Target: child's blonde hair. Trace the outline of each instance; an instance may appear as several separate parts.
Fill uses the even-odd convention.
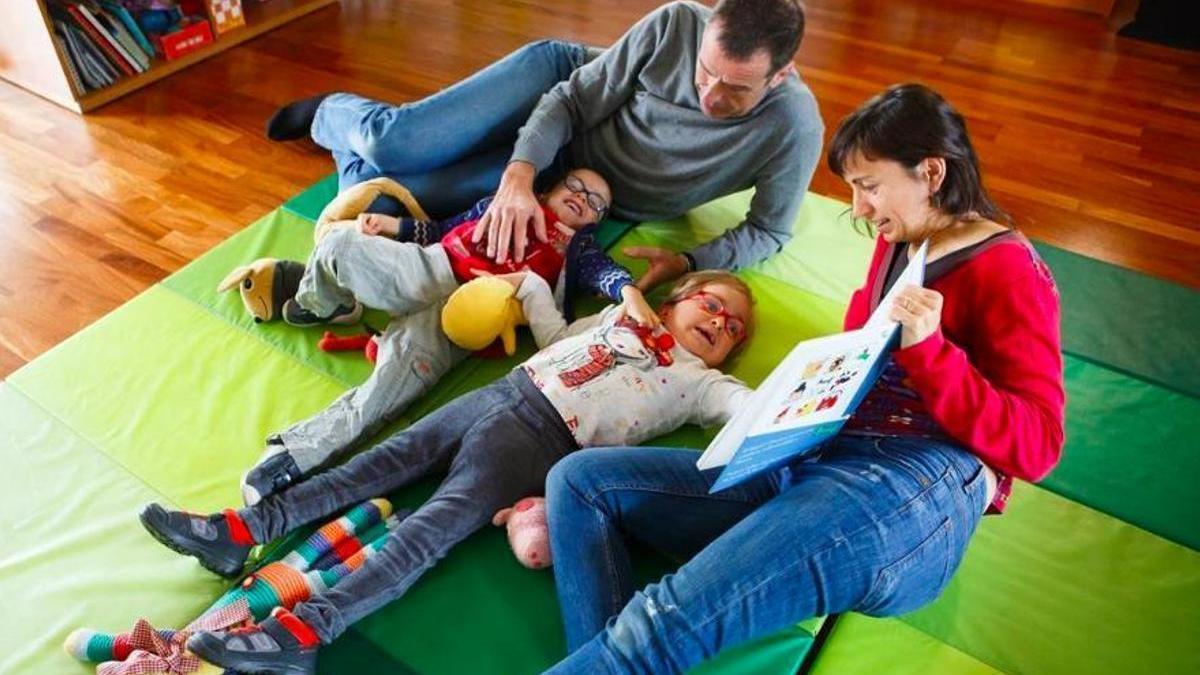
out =
[[[755,318],[753,308],[756,302],[754,295],[750,287],[741,279],[732,273],[719,270],[706,270],[686,274],[679,279],[671,289],[668,296],[663,303],[663,307],[675,304],[687,298],[709,285],[723,285],[743,295],[747,300],[751,308],[748,316],[743,317],[746,331],[745,336],[730,352],[730,357],[740,352],[749,341],[755,331]]]

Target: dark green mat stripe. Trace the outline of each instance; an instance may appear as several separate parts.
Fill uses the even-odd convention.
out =
[[[1063,347],[1066,351],[1193,396],[1200,396],[1200,308],[1200,293],[1179,285],[1037,242],[1036,248],[1054,272],[1061,296]]]

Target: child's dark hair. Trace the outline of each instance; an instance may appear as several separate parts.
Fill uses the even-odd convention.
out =
[[[940,188],[931,198],[932,205],[943,213],[958,219],[986,219],[1008,224],[1009,217],[994,204],[983,185],[977,157],[967,133],[965,120],[940,94],[926,86],[918,84],[898,84],[872,98],[842,120],[829,145],[826,162],[833,173],[842,178],[848,161],[857,153],[870,160],[892,160],[912,171],[925,158],[942,158],[946,165],[946,175]]]

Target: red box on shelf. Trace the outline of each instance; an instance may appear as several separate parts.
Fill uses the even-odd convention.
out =
[[[213,43],[214,38],[208,22],[203,20],[199,20],[174,32],[155,37],[154,39],[166,60],[171,60],[179,58]]]

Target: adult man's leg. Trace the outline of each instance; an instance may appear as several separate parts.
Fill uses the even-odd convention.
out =
[[[500,145],[511,144],[543,94],[586,61],[588,54],[585,45],[554,40],[544,40],[529,44],[457,84],[419,101],[398,105],[391,105],[348,94],[333,94],[325,98],[316,109],[311,130],[312,140],[331,151],[355,154],[376,169],[389,174],[418,174],[449,165],[467,157]]]

